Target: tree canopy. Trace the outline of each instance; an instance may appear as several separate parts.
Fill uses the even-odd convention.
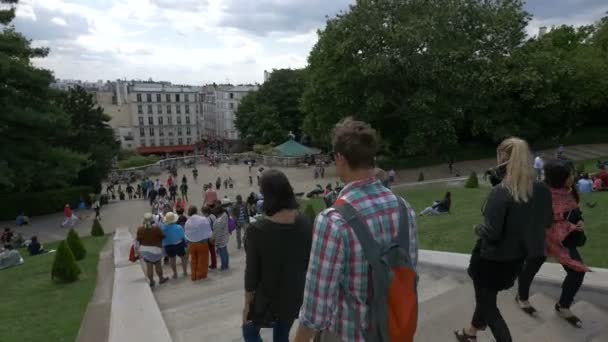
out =
[[[244,140],[252,144],[253,142],[265,144],[270,143],[280,143],[287,139],[290,131],[298,137],[301,133],[303,115],[299,107],[299,101],[304,88],[304,69],[279,69],[272,72],[269,79],[257,91],[249,93],[241,102],[236,114],[236,126]]]

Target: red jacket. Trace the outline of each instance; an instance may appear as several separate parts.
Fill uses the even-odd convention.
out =
[[[603,184],[603,187],[608,187],[608,173],[606,170],[602,170],[596,174],[596,177],[601,179]]]
[[[65,207],[64,210],[64,216],[67,217],[71,217],[72,215],[72,211],[70,207]]]

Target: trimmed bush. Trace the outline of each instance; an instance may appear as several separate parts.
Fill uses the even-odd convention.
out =
[[[581,174],[585,173],[585,164],[583,163],[579,163],[576,168],[577,174]]]
[[[38,192],[28,192],[5,194],[0,194],[0,220],[14,220],[18,213],[24,211],[27,216],[34,216],[54,213],[62,211],[66,203],[69,203],[73,208],[77,208],[81,198],[87,198],[88,194],[93,192],[92,187],[72,187],[68,188]]]
[[[304,214],[309,218],[311,222],[315,222],[314,221],[317,215],[311,203],[308,203],[304,211]]]
[[[75,260],[82,260],[86,255],[86,250],[79,236],[72,227],[68,233],[65,241],[68,245],[73,254]]]
[[[153,164],[159,161],[160,157],[152,155],[153,156],[131,155],[124,159],[117,162],[117,168],[120,169],[139,167]]]
[[[91,231],[91,235],[97,237],[106,235],[105,234],[105,233],[99,221],[100,220],[94,219]]]
[[[75,260],[74,256],[68,245],[64,239],[59,245],[57,249],[53,263],[51,276],[53,280],[57,280],[63,282],[73,282],[77,280],[79,275],[81,271],[78,265]]]
[[[478,188],[479,186],[479,181],[477,176],[475,172],[472,172],[466,182],[464,186],[466,188]]]
[[[421,182],[425,180],[425,178],[423,173],[422,170],[419,174],[418,178],[418,182]]]

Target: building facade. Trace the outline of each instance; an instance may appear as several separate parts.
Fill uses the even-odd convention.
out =
[[[235,141],[240,139],[238,130],[236,129],[235,122],[236,116],[235,114],[238,109],[240,102],[249,92],[258,90],[258,85],[240,85],[238,86],[234,86],[222,87],[215,90],[214,98],[215,102],[215,113],[216,123],[215,121],[216,136],[222,139],[230,141]]]

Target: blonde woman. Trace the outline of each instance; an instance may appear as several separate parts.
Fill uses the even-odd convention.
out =
[[[468,272],[474,282],[476,305],[470,327],[454,332],[459,342],[474,342],[478,331],[490,327],[496,342],[511,342],[512,338],[507,325],[501,315],[497,305],[497,293],[512,287],[526,259],[543,256],[544,250],[545,230],[552,224],[551,194],[546,186],[535,181],[532,157],[528,144],[519,138],[508,138],[497,147],[497,166],[492,173],[494,187],[491,191],[482,210],[485,222],[478,225],[474,229],[479,238],[472,253]]]

